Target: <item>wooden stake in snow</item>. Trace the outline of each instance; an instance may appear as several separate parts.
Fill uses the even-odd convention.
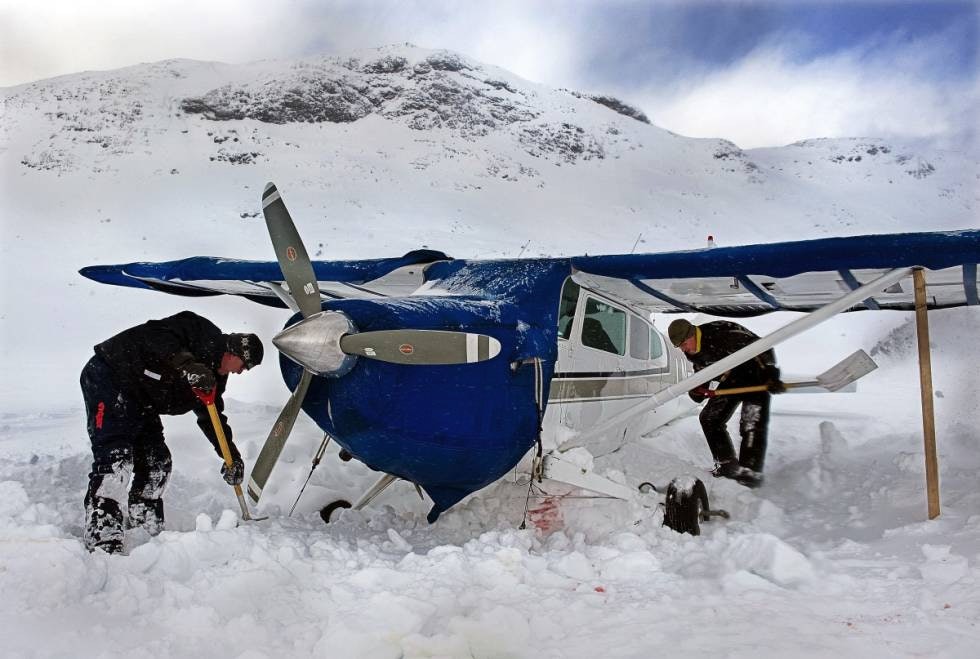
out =
[[[918,268],[913,271],[917,338],[919,361],[921,402],[922,410],[928,513],[929,520],[940,516],[940,502],[938,476],[938,461],[936,447],[935,424],[933,398],[933,391],[925,283],[924,275],[922,269]]]

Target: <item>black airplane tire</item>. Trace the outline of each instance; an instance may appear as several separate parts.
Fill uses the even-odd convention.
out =
[[[699,479],[695,479],[693,486],[680,486],[676,477],[668,486],[666,495],[664,519],[663,524],[668,527],[680,533],[688,533],[695,536],[700,535],[700,522],[706,518],[706,513],[709,509],[707,493],[703,482]]]
[[[339,509],[349,509],[353,506],[351,503],[345,500],[336,500],[320,509],[320,513],[321,519],[326,523],[330,523],[332,515]]]

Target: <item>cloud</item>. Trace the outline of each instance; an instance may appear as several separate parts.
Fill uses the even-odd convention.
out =
[[[339,53],[407,41],[422,47],[455,50],[485,62],[507,68],[534,81],[548,81],[565,78],[581,64],[578,54],[587,54],[576,41],[589,3],[564,5],[558,14],[549,5],[506,0],[485,6],[444,0],[391,2],[345,0],[325,3],[308,0],[280,3],[255,0],[149,0],[141,3],[128,0],[46,0],[34,3],[0,0],[0,87],[91,69],[107,69],[171,58],[214,60],[232,63]]]
[[[805,40],[798,35],[786,35],[780,40],[772,40],[728,66],[706,73],[694,73],[667,86],[648,87],[636,100],[656,124],[683,135],[697,137],[724,137],[745,148],[782,145],[812,137],[878,137],[969,138],[977,119],[980,97],[975,76],[941,76],[936,73],[950,57],[941,36],[909,41],[898,34],[852,49],[810,59],[798,55]]]
[[[179,0],[135,2],[124,0],[47,0],[31,3],[3,0],[0,9],[0,84],[5,86],[89,69],[108,69],[171,58],[183,58],[237,62],[293,55],[291,49],[313,38],[315,27],[305,22],[301,14],[292,14],[285,3],[271,3],[254,0]]]
[[[515,0],[498,0],[492,3],[461,2],[452,0],[410,0],[396,3],[362,2],[345,2],[339,11],[337,2],[331,3],[329,10],[310,8],[313,14],[322,10],[322,26],[331,36],[319,43],[320,49],[335,53],[407,41],[424,48],[451,50],[508,70],[532,81],[550,84],[571,78],[589,54],[580,41],[583,26],[588,20],[590,3],[569,2],[561,4]]]
[[[289,3],[254,0],[47,0],[36,2],[0,0],[0,86],[89,69],[106,69],[176,57],[231,62],[336,54],[407,41],[422,47],[451,49],[545,85],[612,94],[643,109],[656,124],[683,135],[728,138],[744,147],[782,144],[819,136],[950,136],[965,133],[977,120],[976,25],[959,19],[960,27],[915,38],[907,31],[928,21],[907,22],[908,4],[885,1],[863,5],[864,30],[859,37],[836,27],[846,3],[813,3],[801,15],[793,3],[763,2],[729,3],[618,0],[609,2],[499,0],[490,4],[444,0],[293,0]],[[939,2],[938,6],[959,12],[960,4]],[[819,26],[806,22],[819,13]]]

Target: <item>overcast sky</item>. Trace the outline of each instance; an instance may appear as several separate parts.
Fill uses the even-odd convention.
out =
[[[338,53],[406,41],[423,47],[451,49],[550,86],[611,94],[642,109],[657,125],[687,136],[728,138],[745,147],[780,145],[811,137],[880,136],[970,138],[980,120],[977,45],[980,28],[980,0],[893,0],[800,2],[791,0],[705,2],[701,0],[509,1],[388,0],[0,0],[0,87],[83,70],[114,68],[175,57],[232,62]]]

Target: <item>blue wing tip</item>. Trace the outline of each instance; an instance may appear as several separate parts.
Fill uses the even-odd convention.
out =
[[[98,265],[94,266],[87,266],[82,268],[78,271],[80,275],[89,279],[102,283],[112,283],[113,275],[120,274],[118,266],[113,266]]]
[[[84,277],[99,283],[121,286],[144,288],[149,288],[146,284],[127,275],[124,271],[124,265],[96,265],[81,268],[78,272]]]

